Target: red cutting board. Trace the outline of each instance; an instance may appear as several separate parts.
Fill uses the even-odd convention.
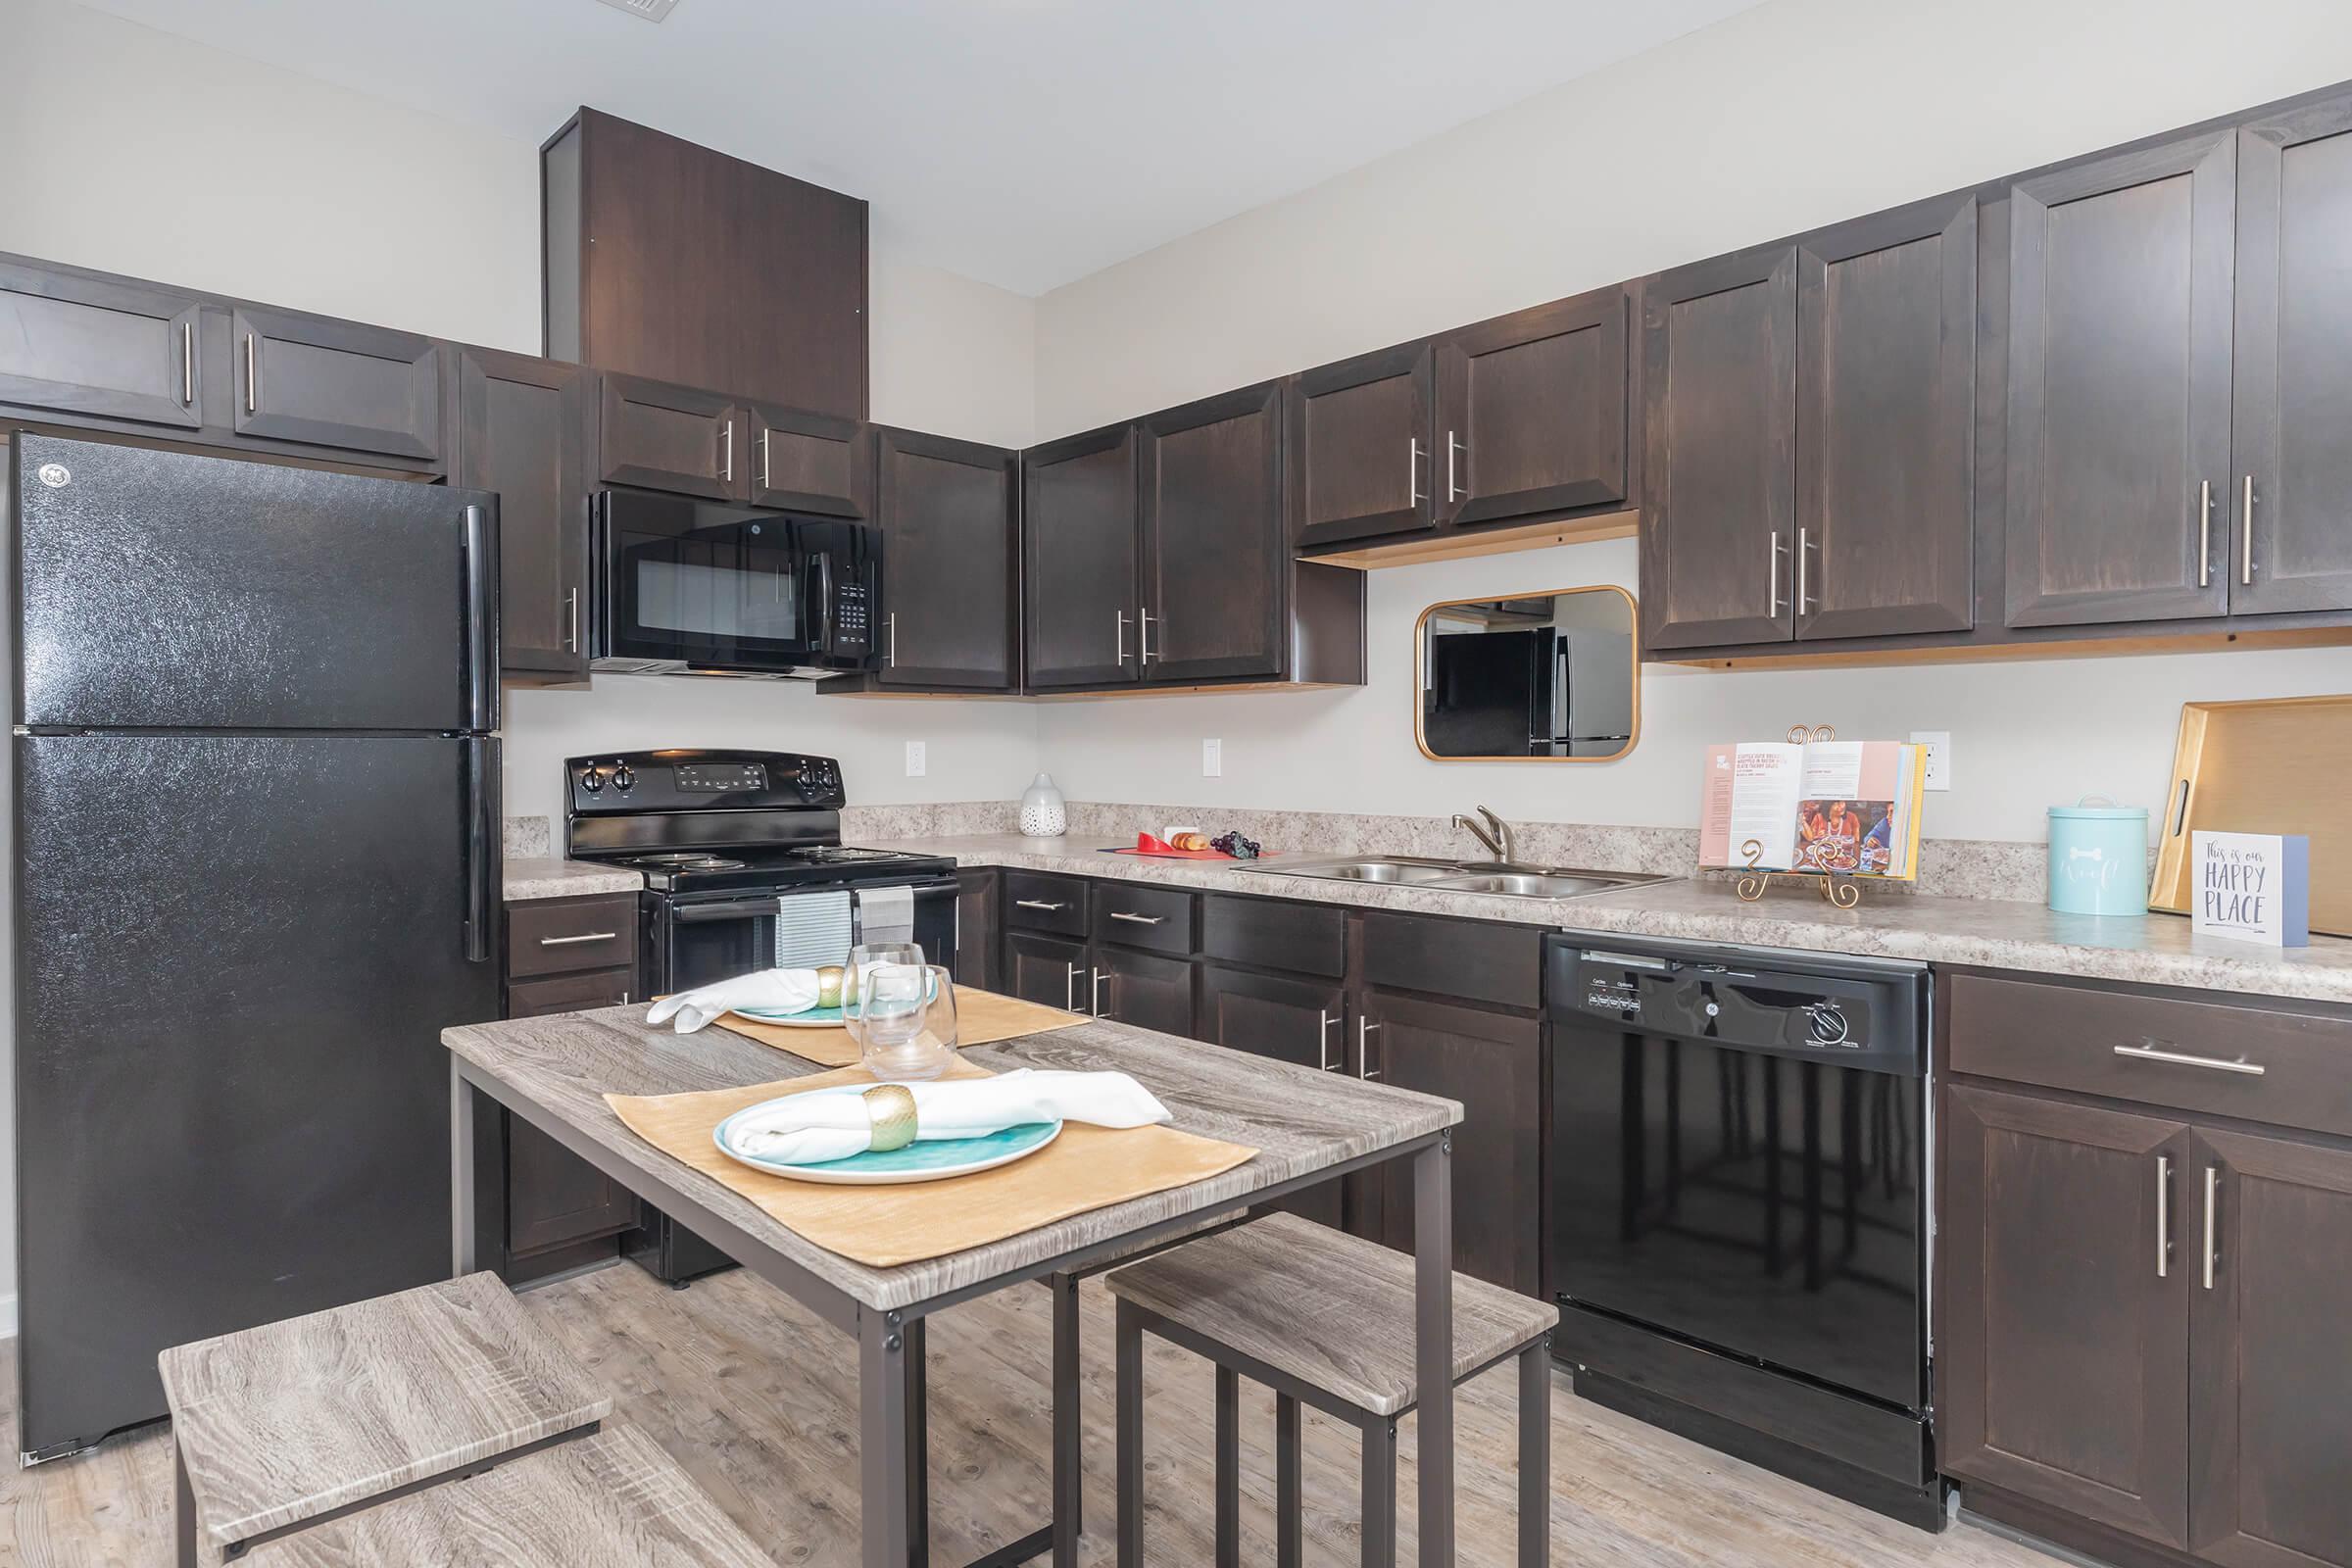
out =
[[[1147,851],[1131,847],[1108,849],[1101,853],[1148,858],[1190,859],[1231,860],[1237,858],[1215,850],[1182,850]]]

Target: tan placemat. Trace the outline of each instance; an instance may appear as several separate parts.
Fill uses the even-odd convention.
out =
[[[974,1046],[1070,1027],[1089,1020],[1080,1015],[958,984],[956,989],[959,1045]],[[765,1023],[731,1012],[716,1020],[720,1027],[823,1066],[840,1067],[858,1064],[860,1050],[843,1027],[791,1027]]]
[[[797,1079],[727,1090],[642,1097],[608,1095],[604,1098],[626,1126],[657,1148],[751,1200],[775,1220],[820,1247],[873,1267],[888,1267],[928,1259],[1001,1240],[1087,1211],[1204,1180],[1250,1160],[1258,1151],[1160,1126],[1116,1130],[1069,1122],[1052,1145],[1030,1156],[989,1171],[940,1181],[888,1186],[832,1186],[792,1180],[752,1169],[717,1152],[712,1131],[728,1114],[770,1099],[838,1084],[874,1082],[860,1066]],[[960,1059],[951,1065],[949,1077],[984,1077],[992,1074]]]

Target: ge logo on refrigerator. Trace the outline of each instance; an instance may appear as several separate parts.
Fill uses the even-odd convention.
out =
[[[53,489],[64,488],[72,482],[71,471],[62,464],[48,463],[40,466],[36,471],[38,479],[46,486]]]

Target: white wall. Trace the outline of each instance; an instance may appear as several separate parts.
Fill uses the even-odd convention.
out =
[[[2352,77],[2352,9],[2335,0],[2242,0],[2223,17],[2207,0],[1981,0],[1968,6],[1851,0],[1780,0],[1052,292],[1038,302],[1038,434],[1051,437]],[[1549,767],[1426,761],[1410,739],[1411,626],[1422,607],[1447,598],[1634,580],[1630,543],[1372,573],[1368,600],[1372,683],[1358,692],[1041,706],[1041,759],[1074,799],[1446,814],[1477,801],[1527,818],[1694,825],[1699,743],[1774,732],[1798,719],[1897,738],[1913,727],[1954,731],[1956,789],[1930,799],[1927,826],[1936,836],[2040,838],[2044,807],[2092,789],[2147,802],[2162,788],[2180,701],[2352,690],[2352,650],[1882,670],[1647,675],[1642,742],[1620,763]],[[1224,778],[1200,778],[1200,739],[1224,740]]]

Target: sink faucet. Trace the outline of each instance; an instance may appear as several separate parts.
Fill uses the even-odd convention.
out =
[[[1515,861],[1514,834],[1511,826],[1490,808],[1479,805],[1477,817],[1456,813],[1451,820],[1453,826],[1467,830],[1499,862]]]

